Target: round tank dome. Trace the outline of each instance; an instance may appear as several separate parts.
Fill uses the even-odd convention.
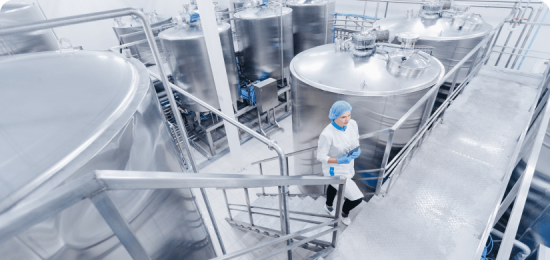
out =
[[[443,65],[435,58],[419,51],[408,49],[388,52],[379,51],[371,56],[359,57],[354,54],[355,48],[350,51],[336,51],[333,44],[327,44],[301,52],[292,61],[290,66],[291,76],[293,138],[294,150],[297,151],[317,146],[318,138],[321,132],[330,122],[327,116],[333,103],[342,99],[353,105],[352,118],[357,122],[360,134],[365,134],[392,127],[438,80],[443,77],[445,71]],[[382,135],[360,141],[362,154],[355,162],[355,170],[363,170],[380,168],[388,135]],[[410,139],[417,131],[422,121],[423,110],[432,106],[428,104],[425,108],[418,109],[394,134],[391,156],[395,155]],[[321,163],[316,160],[315,151],[297,155],[294,160],[296,175],[321,174]],[[304,193],[314,193],[323,192],[317,187],[305,186],[301,188]],[[370,192],[369,184],[358,181],[358,185],[364,193]],[[372,177],[363,172],[356,177]]]

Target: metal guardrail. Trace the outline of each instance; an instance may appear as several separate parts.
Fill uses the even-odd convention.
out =
[[[337,177],[297,176],[259,176],[228,174],[202,174],[163,172],[129,171],[120,171],[100,170],[85,175],[58,188],[40,198],[8,211],[0,216],[0,242],[9,239],[32,226],[49,218],[85,199],[90,199],[133,259],[151,259],[116,205],[107,191],[112,190],[176,189],[193,188],[251,188],[269,186],[302,185],[320,185],[335,184],[339,185],[337,212],[339,216],[343,204],[343,192],[345,188],[345,180]],[[214,259],[232,259],[255,250],[287,241],[327,225],[333,225],[332,228],[288,245],[269,254],[274,255],[297,247],[327,233],[333,232],[333,238],[332,245],[335,246],[337,236],[339,217],[334,218],[327,222],[320,223],[310,228],[282,236],[276,239],[256,245],[252,247],[219,257]]]
[[[274,142],[247,127],[187,92],[169,82],[163,66],[158,66],[160,74],[155,76],[163,82],[163,86],[170,86],[165,88],[171,108],[176,120],[177,126],[182,134],[186,152],[181,151],[186,158],[195,173],[199,172],[190,147],[189,140],[182,117],[178,110],[173,93],[172,89],[196,102],[231,124],[267,145],[270,149],[274,150],[278,153],[280,160],[280,168],[281,176],[288,176],[288,170],[283,149]],[[114,18],[123,16],[134,15],[142,20],[144,31],[156,64],[161,64],[161,57],[150,23],[144,13],[136,9],[130,8],[126,8],[108,11],[79,15],[59,18],[21,25],[4,27],[0,28],[0,35],[6,35],[27,32],[83,23]],[[279,190],[281,214],[281,229],[283,233],[290,234],[290,229],[288,220],[287,193],[287,186],[279,186]],[[225,248],[209,202],[205,190],[201,188],[202,195],[222,251],[225,255]],[[293,258],[290,250],[288,254],[289,259]],[[288,239],[287,244],[289,245],[293,242]]]

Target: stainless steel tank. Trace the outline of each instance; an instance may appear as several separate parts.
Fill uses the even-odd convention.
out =
[[[273,78],[277,80],[282,79],[281,70],[281,54],[280,39],[281,7],[269,7],[263,6],[261,7],[249,8],[234,14],[237,30],[237,34],[240,40],[243,57],[241,66],[245,77],[252,81],[269,78]],[[288,71],[288,67],[291,60],[294,55],[293,44],[292,9],[283,6],[282,12],[283,32],[283,66],[285,71]]]
[[[142,20],[134,16],[123,16],[125,17],[116,18],[113,27],[115,33],[120,44],[126,44],[147,39],[143,30]],[[148,42],[144,42],[139,44],[129,47],[133,56],[147,65],[156,64],[150,48]],[[160,15],[155,12],[146,13],[146,14],[151,23],[151,27],[154,28],[170,25],[171,21],[171,17]],[[160,30],[154,30],[154,35],[157,36]],[[158,39],[156,44],[160,46]]]
[[[435,47],[434,56],[441,61],[447,71],[449,71],[461,60],[491,32],[492,26],[485,22],[480,15],[474,14],[454,14],[454,17],[440,17],[443,5],[435,6],[431,2],[420,15],[416,16],[408,14],[408,16],[397,18],[387,18],[377,21],[373,26],[379,26],[383,30],[388,30],[394,34],[404,33],[409,32],[418,34],[420,37],[416,44]],[[463,65],[456,82],[462,82],[466,77],[469,67],[477,56],[475,54]],[[454,76],[446,80],[452,83]],[[398,43],[396,38],[393,43]]]
[[[354,48],[350,51],[337,51],[334,44],[327,44],[301,52],[292,61],[290,67],[291,75],[293,142],[295,151],[317,146],[318,138],[322,131],[331,121],[328,117],[329,111],[333,103],[339,100],[345,100],[353,106],[352,118],[357,122],[360,134],[366,134],[391,127],[428,91],[431,86],[444,75],[444,67],[437,59],[420,52],[412,54],[410,50],[392,52],[388,55],[372,54],[372,48]],[[380,168],[387,140],[387,134],[360,141],[362,155],[355,161],[355,170],[363,170]],[[423,109],[419,109],[395,132],[392,150],[392,155],[399,151],[417,131],[422,120]],[[295,175],[322,174],[321,163],[316,160],[316,151],[312,151],[294,157]],[[354,43],[369,45],[375,42],[375,36],[354,39]],[[323,191],[318,187],[303,186],[302,191],[306,193],[318,193]],[[362,192],[368,192],[367,183],[357,182]],[[366,174],[357,174],[356,177],[373,177]],[[408,57],[407,64],[401,63],[403,57]],[[413,71],[423,70],[419,73]]]
[[[334,26],[335,0],[291,0],[286,3],[288,7],[293,10],[293,27],[294,55],[295,55],[307,49],[333,42]]]
[[[191,25],[181,24],[164,31],[159,34],[172,75],[175,84],[209,104],[219,109],[220,108],[203,32],[199,22]],[[218,26],[227,75],[229,82],[232,102],[235,104],[239,97],[239,81],[233,43],[232,32],[229,23],[219,23]],[[181,95],[183,103],[189,110],[197,112],[205,112],[209,110],[193,101]]]
[[[236,10],[246,7],[246,6],[251,7],[258,6],[262,4],[263,2],[263,0],[232,0],[231,3],[233,6],[235,11]]]
[[[38,198],[50,191],[94,170],[103,169],[182,172],[183,168],[178,152],[172,140],[157,98],[145,66],[136,59],[129,59],[115,53],[84,51],[68,52],[64,51],[17,55],[0,60],[0,76],[3,86],[0,90],[0,120],[2,127],[0,154],[0,215],[5,210]],[[109,193],[144,246],[147,253],[154,259],[202,259],[215,257],[215,252],[191,191],[187,189],[169,190],[114,191]],[[13,238],[0,242],[0,253],[3,259],[132,259],[90,201],[83,200],[58,214],[30,228]]]
[[[59,49],[56,38],[52,30],[45,30],[35,31],[8,35],[0,37],[0,56],[11,55],[26,53],[57,50]],[[40,10],[35,4],[16,3],[8,2],[3,5],[0,10],[0,27],[12,26],[41,21],[45,19]]]

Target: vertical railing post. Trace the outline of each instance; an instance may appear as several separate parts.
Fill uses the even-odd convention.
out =
[[[263,174],[262,163],[259,163],[260,173],[262,176]],[[265,187],[262,186],[262,194],[265,195]]]
[[[233,220],[231,212],[229,205],[227,196],[226,191],[225,189],[221,190],[223,191],[224,197],[228,212],[228,217],[229,215],[230,220]]]
[[[386,170],[386,166],[388,162],[391,150],[393,143],[394,130],[393,129],[389,131],[387,143],[382,161],[380,175],[379,173],[375,194],[378,196],[382,195],[381,194],[381,188]]]
[[[250,225],[253,226],[254,226],[253,218],[251,208],[249,196],[248,188],[244,188],[245,197],[246,201],[247,208],[249,216]]]
[[[338,184],[337,202],[335,214],[335,219],[339,219],[341,216],[344,198],[345,185],[345,181],[343,184]],[[333,248],[335,248],[337,243],[338,229],[333,232],[332,242],[331,243]],[[333,223],[333,227],[337,229],[339,222]]]
[[[460,72],[462,68],[459,68],[461,69],[456,70],[453,80],[453,81],[449,89],[449,92],[446,99],[450,98],[450,97],[452,94],[455,88],[458,76],[459,76],[459,72]]]
[[[129,223],[124,218],[112,200],[106,190],[90,198],[93,203],[99,212],[110,227],[121,243],[125,248],[133,259],[138,260],[152,260],[146,252],[143,246],[137,238]]]
[[[287,200],[287,186],[278,186],[279,196],[279,202],[281,222],[281,230],[284,235],[290,234],[289,213],[288,205]],[[287,164],[285,160],[286,156],[283,150],[274,142],[268,147],[273,150],[274,150],[278,153],[279,161],[279,165],[281,176],[289,176],[287,169],[288,169]],[[288,253],[288,259],[292,260],[292,250],[288,250],[287,255]],[[287,240],[287,245],[290,245],[292,242],[292,240]]]

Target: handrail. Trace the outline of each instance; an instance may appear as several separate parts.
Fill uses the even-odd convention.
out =
[[[289,153],[286,154],[285,157],[290,157],[307,152],[311,150],[317,149],[317,146],[313,146],[315,147],[312,147],[297,151]],[[257,164],[266,162],[271,161],[278,159],[278,157],[273,157],[269,158],[261,160],[254,162],[251,163],[251,165],[255,165]]]
[[[315,185],[338,184],[342,190],[345,189],[345,180],[338,177],[301,176],[263,176],[228,174],[201,174],[162,172],[103,170],[97,170],[76,179],[54,190],[42,197],[11,209],[0,216],[0,241],[7,240],[30,227],[43,221],[55,215],[69,207],[85,199],[90,198],[131,256],[135,259],[150,259],[145,253],[143,247],[136,238],[131,228],[122,216],[106,191],[113,190],[162,189],[207,188],[233,188],[293,185]],[[322,223],[314,227],[281,237],[269,243],[269,245],[293,238],[326,225],[335,225],[331,232],[335,232],[337,228],[338,217],[326,223]],[[343,198],[343,192],[339,191],[338,211],[340,211]],[[233,254],[223,256],[219,259],[231,259]],[[262,247],[261,244],[253,247],[249,251]]]

